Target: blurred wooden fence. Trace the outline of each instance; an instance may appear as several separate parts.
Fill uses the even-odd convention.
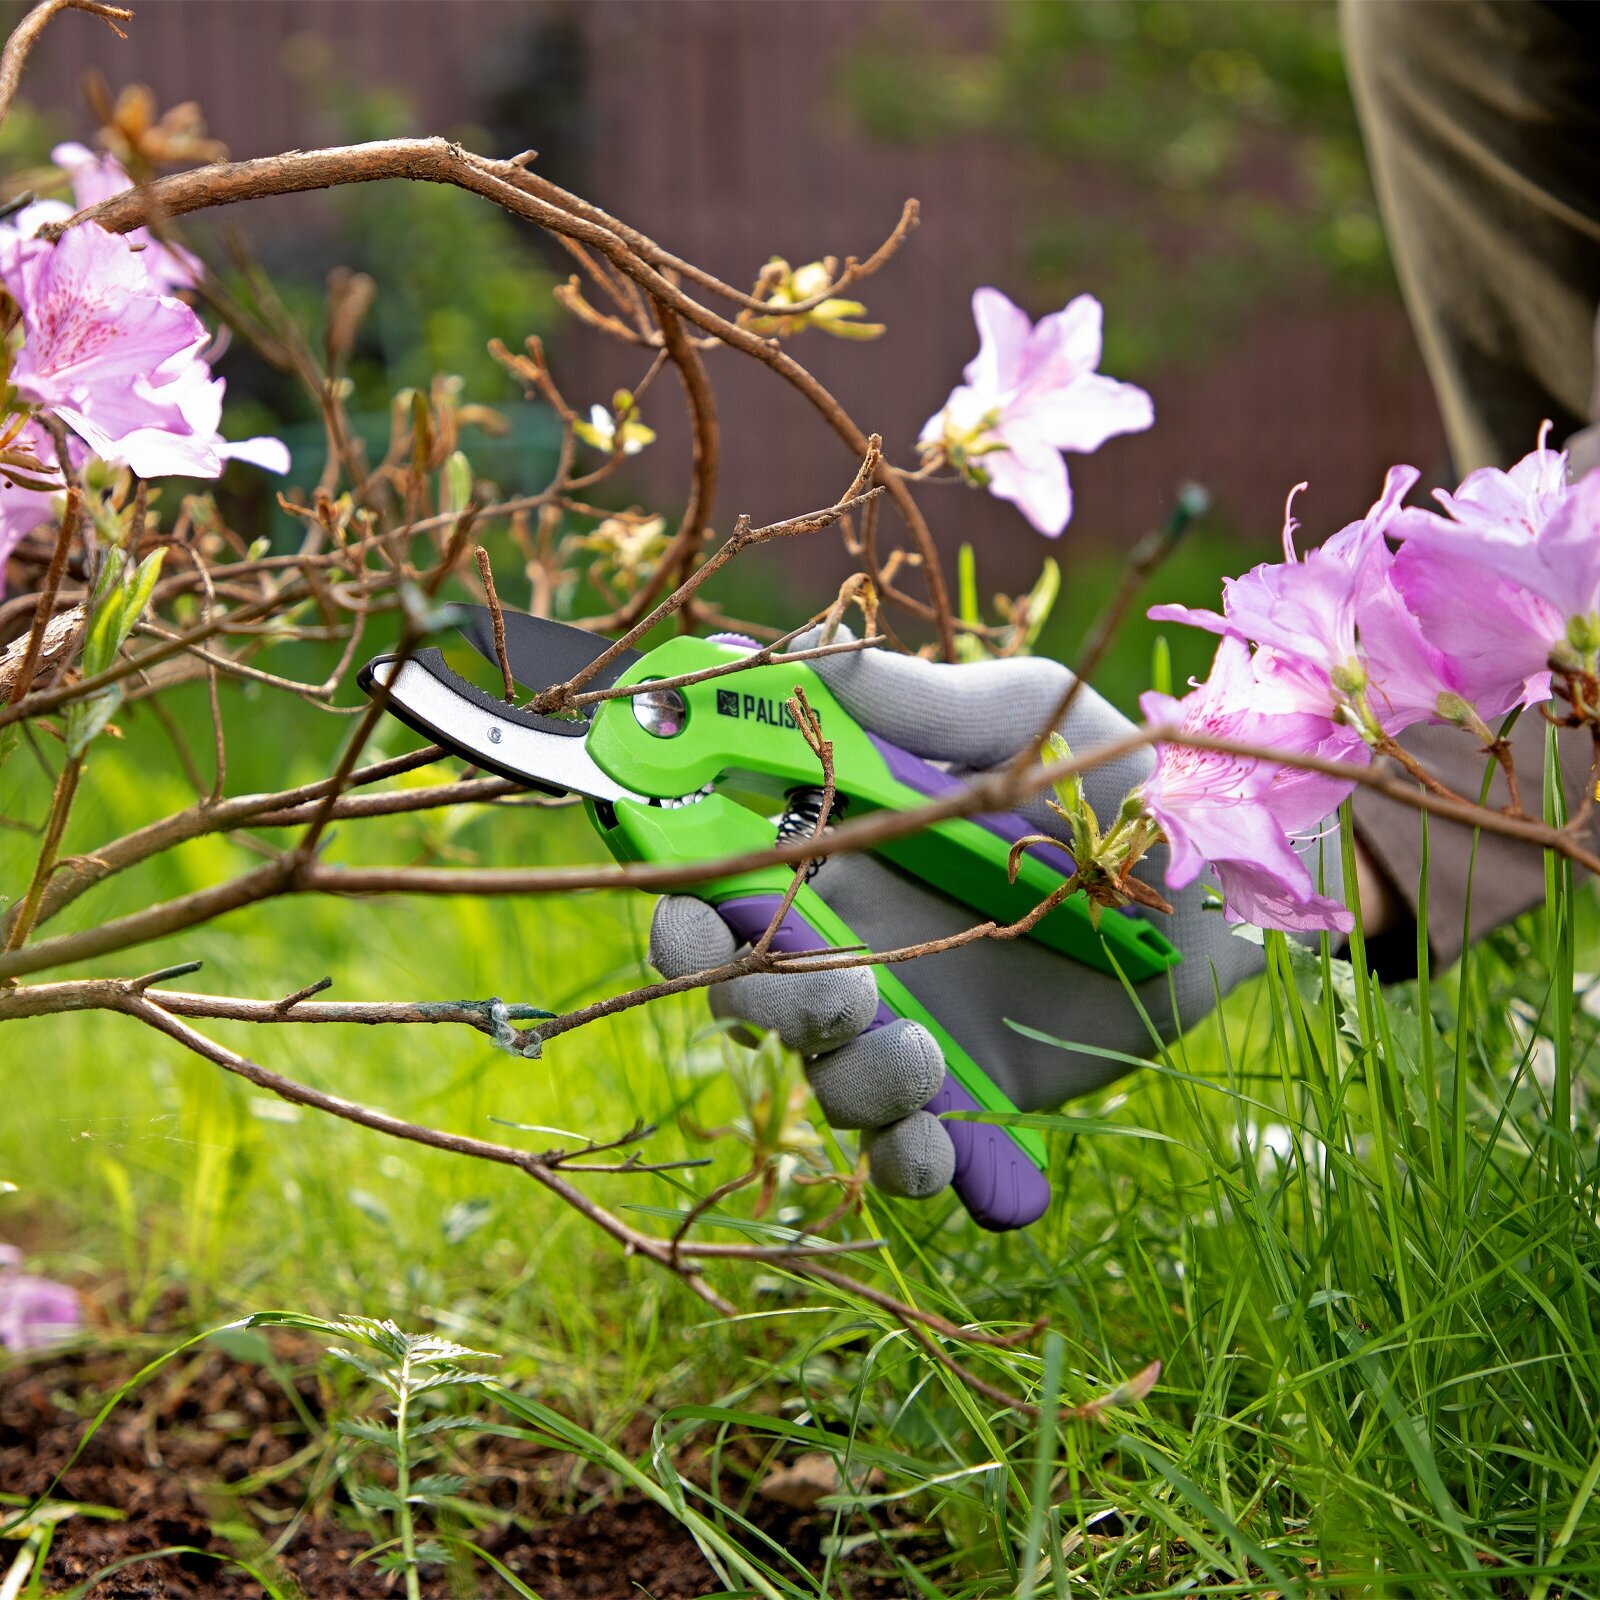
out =
[[[876,246],[909,194],[922,200],[924,223],[895,262],[861,291],[891,332],[876,345],[847,345],[807,333],[796,352],[900,461],[975,349],[967,302],[972,287],[988,281],[1022,294],[1022,247],[1028,220],[1075,203],[1058,172],[978,137],[931,147],[866,145],[852,135],[837,92],[838,66],[846,51],[871,46],[885,6],[918,0],[619,0],[566,6],[551,0],[141,0],[126,44],[85,15],[57,19],[24,78],[24,96],[85,126],[77,85],[85,67],[99,65],[113,83],[150,82],[162,103],[199,98],[215,133],[241,158],[327,138],[327,120],[291,65],[316,60],[410,96],[417,133],[477,128],[499,154],[539,146],[544,170],[734,283],[748,283],[767,256],[863,253]],[[1399,306],[1365,301],[1298,311],[1266,310],[1208,360],[1142,375],[1156,397],[1157,428],[1072,465],[1079,506],[1067,538],[1126,541],[1161,515],[1179,478],[1206,482],[1227,522],[1266,541],[1277,534],[1285,489],[1303,477],[1313,485],[1300,510],[1314,536],[1361,512],[1395,459],[1435,468],[1443,450],[1434,406]],[[822,503],[848,480],[852,463],[804,405],[770,374],[723,352],[712,358],[727,443],[717,525],[744,509],[763,520]],[[974,537],[986,551],[985,582],[1004,583],[1035,567],[1040,548],[1012,510],[953,486],[926,496],[940,538]],[[560,354],[569,396],[598,399],[636,375],[633,364],[588,334],[573,334]],[[640,462],[639,497],[671,499],[680,491],[682,437],[658,403],[664,441]],[[924,8],[941,33],[979,33],[993,21],[986,6],[953,0]],[[272,204],[252,219],[252,229],[301,225],[301,213]],[[1113,305],[1117,285],[1087,283]]]

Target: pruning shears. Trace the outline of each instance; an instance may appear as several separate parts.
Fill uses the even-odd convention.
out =
[[[805,663],[763,663],[732,670],[758,648],[752,639],[726,635],[675,638],[645,653],[622,651],[584,686],[636,690],[584,706],[587,715],[550,716],[509,704],[455,673],[437,647],[377,657],[363,668],[358,681],[403,723],[477,766],[530,788],[579,795],[601,840],[618,861],[692,865],[770,849],[777,841],[808,836],[820,811],[819,764],[787,704],[799,685],[833,747],[836,815],[911,809],[960,787],[961,780],[858,725]],[[943,1052],[948,1074],[929,1111],[943,1117],[957,1154],[953,1187],[975,1221],[993,1231],[1024,1227],[1042,1215],[1050,1199],[1045,1144],[1036,1129],[948,1118],[948,1113],[1016,1113],[1008,1098],[887,965],[872,968],[881,1000],[872,1028],[906,1017],[926,1027]],[[947,818],[872,847],[880,858],[986,918],[1004,923],[1020,919],[1072,873],[1071,859],[1059,846],[1033,844],[1020,854],[1014,881],[1007,873],[1012,845],[1037,831],[1024,817],[1010,813]],[[1046,914],[1027,936],[1089,967],[1137,982],[1165,971],[1181,957],[1149,922],[1112,912],[1094,926],[1081,891]],[[561,622],[504,612],[504,655],[515,680],[534,694],[573,677],[609,648],[609,641]],[[766,930],[792,880],[793,866],[781,863],[694,885],[739,940],[753,942]],[[791,955],[863,944],[810,884],[803,884],[769,946]],[[490,612],[464,607],[461,633],[487,661],[499,660]],[[651,688],[720,667],[726,674]]]

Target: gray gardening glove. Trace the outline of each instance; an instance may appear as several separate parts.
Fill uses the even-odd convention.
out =
[[[946,1069],[928,1030],[904,1018],[866,1034],[878,997],[870,969],[856,968],[804,974],[752,974],[710,988],[712,1014],[776,1033],[803,1057],[811,1087],[834,1128],[862,1130],[873,1179],[886,1193],[928,1197],[950,1183],[956,1157],[944,1126],[922,1108],[939,1089]],[[1119,982],[1027,939],[984,941],[897,965],[897,975],[1021,1110],[1051,1109],[1124,1075],[1127,1066],[1092,1054],[1040,1044],[1005,1026],[1011,1020],[1077,1044],[1141,1055],[1154,1049],[1147,1027]],[[809,665],[861,726],[962,776],[1000,767],[1028,742],[1072,681],[1066,667],[1042,657],[948,666],[875,649],[815,659]],[[1175,913],[1149,916],[1185,957],[1172,973],[1140,985],[1139,1000],[1165,1038],[1191,1026],[1212,1009],[1217,989],[1225,993],[1261,967],[1259,948],[1231,934],[1221,913],[1203,909],[1209,874],[1168,897]],[[972,911],[866,854],[826,858],[811,885],[873,949],[891,948],[953,935],[978,920]],[[668,978],[726,963],[736,954],[735,939],[713,909],[692,897],[673,896],[657,903],[649,959]],[[1132,732],[1129,721],[1088,688],[1079,693],[1061,731],[1079,756]],[[1085,795],[1105,826],[1113,822],[1124,796],[1153,766],[1152,752],[1142,751],[1084,774]],[[1039,831],[1065,838],[1066,826],[1040,795],[1020,809]],[[1157,846],[1137,873],[1160,888],[1168,852]]]

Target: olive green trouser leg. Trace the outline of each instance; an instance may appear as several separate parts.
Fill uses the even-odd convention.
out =
[[[1596,321],[1600,298],[1600,5],[1542,0],[1342,0],[1341,17],[1351,84],[1403,293],[1440,403],[1457,472],[1510,464],[1533,447],[1540,421],[1550,418],[1558,445],[1600,420],[1600,395],[1596,394]],[[1574,441],[1574,465],[1600,465],[1600,429]]]

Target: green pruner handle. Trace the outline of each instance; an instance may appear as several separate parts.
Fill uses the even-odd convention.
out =
[[[880,1003],[868,1031],[901,1017],[925,1027],[943,1054],[946,1070],[944,1084],[925,1109],[940,1118],[955,1148],[954,1190],[976,1222],[994,1232],[1024,1227],[1042,1215],[1050,1201],[1045,1143],[1035,1130],[946,1118],[953,1112],[1015,1113],[1016,1108],[965,1050],[884,964],[872,966]],[[718,793],[686,808],[668,809],[621,800],[602,815],[591,801],[590,808],[611,852],[625,862],[706,859],[772,843],[772,824]],[[752,943],[760,938],[778,912],[793,872],[787,867],[771,867],[693,887],[695,895],[713,905],[738,941]],[[864,947],[857,935],[812,888],[803,885],[777,928],[770,948],[787,955]],[[689,848],[684,833],[705,835]]]
[[[988,1123],[946,1120],[943,1124],[955,1148],[954,1190],[974,1220],[984,1228],[1001,1232],[1023,1227],[1040,1218],[1051,1202],[1044,1146],[1036,1132]],[[913,1021],[928,1030],[943,1053],[947,1073],[941,1088],[925,1109],[942,1119],[951,1112],[1016,1110],[958,1043],[884,965],[872,968],[879,995],[878,1009],[866,1032],[902,1017]],[[861,945],[851,929],[811,889],[803,887],[779,923],[769,948],[788,955]],[[782,905],[781,890],[727,892],[714,885],[701,891],[740,942],[753,943],[760,938]]]

